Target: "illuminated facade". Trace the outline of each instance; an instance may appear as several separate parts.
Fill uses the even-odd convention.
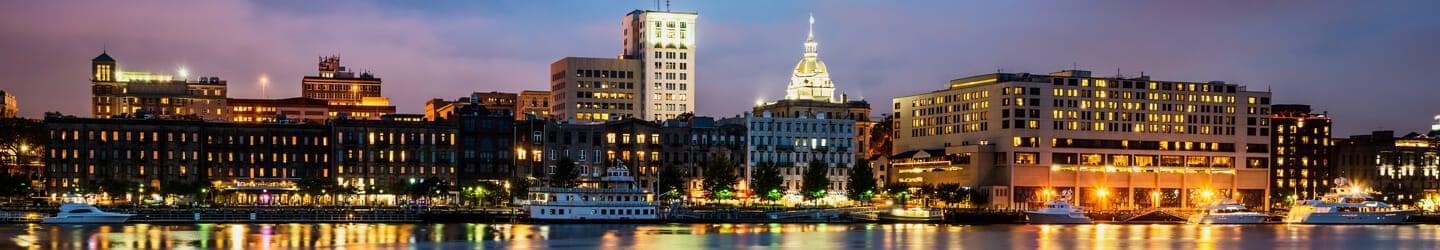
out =
[[[688,184],[692,194],[703,194],[703,190],[704,164],[713,160],[727,160],[736,164],[743,164],[747,147],[745,140],[747,132],[744,125],[740,124],[718,122],[711,117],[682,116],[678,118],[667,120],[661,123],[661,166],[672,165],[686,173],[689,180]],[[747,180],[741,180],[738,184],[742,187]],[[743,175],[743,171],[736,174]]]
[[[200,119],[210,121],[220,121],[225,119],[226,96],[227,88],[226,82],[216,77],[202,77],[192,80],[183,75],[179,78],[169,75],[135,71],[122,71],[115,60],[105,52],[92,60],[91,68],[92,72],[92,116],[96,118],[151,116],[159,118],[192,119]]]
[[[1225,196],[1257,208],[1267,204],[1269,166],[1270,120],[1269,92],[1248,91],[1242,86],[1220,82],[1185,82],[1152,80],[1148,77],[1092,77],[1089,72],[1071,70],[1044,75],[1023,73],[994,73],[952,80],[946,89],[895,98],[891,182],[915,185],[954,183],[981,190],[975,202],[992,207],[1033,207],[1066,190],[1075,194],[1079,205],[1094,209],[1162,207],[1193,207]]]
[[[364,190],[372,190],[376,187],[390,187],[429,179],[433,179],[452,184],[456,183],[456,128],[453,124],[425,121],[422,116],[387,116],[378,120],[361,120],[339,119],[331,120],[331,127],[336,145],[333,149],[334,174],[342,185]]]
[[[303,178],[324,178],[329,176],[329,140],[326,126],[305,124],[247,124],[206,122],[186,120],[134,119],[101,119],[62,117],[47,117],[45,121],[52,142],[45,155],[45,183],[50,193],[96,193],[114,183],[128,183],[136,186],[131,192],[149,193],[157,192],[167,185],[181,184],[212,188],[217,191],[260,192],[264,191],[275,192],[294,190],[294,183]]]
[[[297,97],[282,99],[240,99],[232,98],[226,100],[229,110],[226,121],[239,123],[302,123],[323,124],[329,117],[329,106],[326,101],[310,98]]]
[[[826,174],[831,183],[828,187],[831,196],[841,196],[845,194],[849,171],[856,159],[856,122],[846,119],[828,119],[825,113],[795,117],[780,117],[766,112],[758,114],[748,113],[743,117],[728,119],[726,123],[737,123],[745,126],[748,145],[746,151],[746,157],[743,175],[745,181],[752,180],[752,174],[756,165],[767,162],[777,164],[780,168],[786,195],[798,199],[803,182],[804,172],[808,170],[808,164],[812,159],[817,159],[830,165]]]
[[[1296,200],[1317,199],[1331,189],[1330,181],[1334,178],[1331,174],[1331,119],[1324,114],[1312,113],[1309,105],[1274,105],[1269,122],[1273,132],[1270,152],[1272,163],[1270,170],[1271,207],[1287,207]]]
[[[1432,203],[1440,198],[1440,152],[1434,139],[1415,133],[1400,137],[1396,137],[1393,131],[1375,131],[1368,135],[1358,135],[1335,141],[1333,152],[1334,176],[1338,178],[1342,177],[1372,193],[1376,199],[1395,205],[1418,205],[1427,201]]]
[[[685,113],[693,113],[695,106],[695,45],[698,13],[644,10],[634,10],[623,18],[623,58],[642,61],[642,67],[638,73],[642,84],[640,91],[643,95],[637,101],[641,112],[637,118],[659,121],[673,118]]]
[[[566,57],[551,64],[551,93],[553,101],[550,111],[562,120],[580,123],[597,123],[633,117],[641,117],[643,106],[639,99],[643,94],[643,65],[641,60]]]
[[[550,107],[552,100],[550,91],[535,91],[527,90],[521,92],[517,104],[516,120],[528,120],[527,116],[532,116],[537,119],[551,119]]]
[[[339,56],[320,57],[318,68],[318,76],[305,76],[302,80],[302,97],[324,100],[329,103],[331,107],[328,115],[332,118],[344,116],[350,119],[357,119],[376,120],[387,114],[395,114],[395,106],[391,105],[388,98],[382,95],[382,80],[367,72],[356,73],[341,65]]]
[[[828,68],[819,57],[818,44],[815,38],[813,27],[815,20],[812,15],[810,19],[810,30],[803,45],[804,51],[802,58],[793,69],[791,77],[787,85],[785,99],[767,103],[758,103],[752,110],[752,114],[768,114],[780,118],[823,117],[830,119],[841,119],[853,121],[854,133],[852,137],[855,141],[853,152],[863,153],[869,149],[871,136],[875,123],[870,120],[871,105],[863,100],[852,101],[844,94],[836,89],[834,84],[830,78]],[[864,154],[854,154],[860,157]]]
[[[479,105],[485,108],[488,112],[515,116],[514,114],[518,107],[518,95],[514,93],[492,92],[474,92],[470,96],[458,98],[456,101],[448,101],[437,98],[427,101],[424,116],[426,120],[436,121],[441,120],[446,120],[449,115],[469,105]]]
[[[17,101],[14,95],[10,93],[0,89],[0,118],[11,118],[18,117],[19,110]]]

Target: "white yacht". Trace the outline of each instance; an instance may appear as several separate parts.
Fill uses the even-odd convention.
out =
[[[1416,211],[1395,208],[1386,203],[1373,200],[1371,196],[1364,192],[1359,187],[1347,186],[1345,178],[1338,178],[1331,193],[1324,195],[1320,200],[1305,200],[1297,201],[1290,209],[1285,219],[1287,223],[1310,224],[1398,224],[1403,223]]]
[[[1242,204],[1229,199],[1222,199],[1199,212],[1188,217],[1187,222],[1191,224],[1257,224],[1263,222],[1268,216],[1263,213],[1251,211]]]
[[[944,212],[942,210],[930,208],[920,208],[896,208],[889,211],[881,212],[877,214],[877,219],[881,221],[896,222],[937,222],[942,221]]]
[[[1083,209],[1079,207],[1073,206],[1063,199],[1057,199],[1046,202],[1044,208],[1037,210],[1024,212],[1029,223],[1046,224],[1088,224],[1093,223],[1091,219],[1083,213]]]
[[[625,165],[618,164],[607,169],[605,174],[594,187],[567,188],[547,187],[530,188],[530,199],[527,209],[530,219],[536,220],[565,221],[641,221],[658,219],[657,207],[653,201],[653,195],[637,184]]]
[[[126,221],[134,215],[130,214],[107,212],[103,211],[89,204],[67,203],[60,206],[57,216],[42,218],[42,223],[51,224],[97,224],[122,223]]]

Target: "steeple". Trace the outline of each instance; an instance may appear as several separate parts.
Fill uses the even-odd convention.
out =
[[[831,102],[841,102],[837,98],[833,84],[830,80],[827,67],[818,57],[818,44],[815,40],[813,28],[815,19],[812,13],[809,17],[809,28],[804,46],[804,55],[793,71],[793,75],[787,87],[786,99],[793,100],[807,100]]]

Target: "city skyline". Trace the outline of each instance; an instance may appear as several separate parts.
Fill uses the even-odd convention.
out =
[[[1009,3],[920,3],[900,5],[846,2],[791,2],[744,6],[697,2],[672,2],[670,9],[702,12],[696,67],[696,109],[700,115],[730,117],[747,111],[751,100],[779,100],[807,27],[808,13],[818,19],[816,34],[839,89],[877,105],[875,115],[889,113],[890,98],[935,89],[955,78],[998,71],[1045,73],[1078,67],[1104,75],[1148,76],[1189,81],[1225,81],[1275,93],[1275,103],[1303,103],[1336,116],[1336,137],[1374,130],[1424,131],[1440,101],[1423,95],[1436,87],[1426,84],[1422,71],[1437,62],[1440,51],[1425,43],[1440,38],[1440,24],[1425,16],[1423,2],[1388,2],[1357,8],[1338,2],[1287,4],[1272,3],[1191,3],[1199,6],[1140,3],[1054,3],[1023,7]],[[299,96],[301,77],[310,74],[314,57],[339,54],[355,69],[368,70],[385,79],[399,113],[419,113],[426,99],[476,91],[546,90],[549,61],[566,56],[613,57],[619,50],[619,14],[632,9],[655,9],[652,1],[572,2],[562,9],[554,3],[487,3],[470,6],[402,6],[389,2],[368,2],[339,6],[310,3],[243,2],[197,3],[5,3],[9,10],[27,10],[0,16],[0,29],[25,39],[0,40],[0,50],[10,53],[0,64],[0,88],[18,96],[22,116],[36,118],[49,111],[85,116],[87,104],[54,97],[85,97],[87,60],[105,49],[122,62],[121,69],[162,72],[189,70],[192,76],[217,76],[230,82],[231,98],[261,98],[260,77],[270,78],[264,97],[279,98]],[[968,10],[985,9],[972,15],[947,15]],[[34,25],[29,20],[50,20],[48,25]],[[1075,24],[1071,26],[1047,25],[1059,22]]]

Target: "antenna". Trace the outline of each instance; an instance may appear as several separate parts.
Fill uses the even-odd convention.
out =
[[[665,2],[665,11],[669,12],[670,10],[670,2],[671,1],[667,0]]]

